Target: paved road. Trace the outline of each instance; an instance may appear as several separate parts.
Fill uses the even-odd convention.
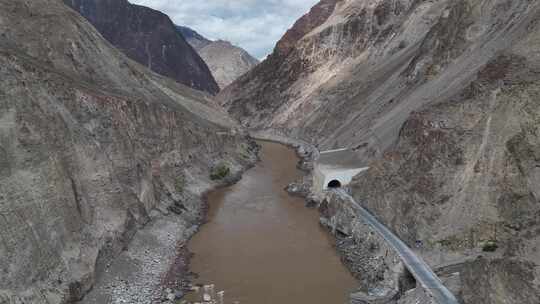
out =
[[[390,246],[394,248],[401,258],[407,268],[415,278],[428,293],[431,294],[435,301],[440,304],[457,304],[459,303],[455,296],[445,287],[437,276],[425,262],[418,256],[402,241],[392,232],[377,220],[371,213],[361,206],[347,193],[342,189],[336,190],[339,194],[339,195],[350,200],[357,209],[359,213],[366,222],[369,225],[381,236],[385,239]]]

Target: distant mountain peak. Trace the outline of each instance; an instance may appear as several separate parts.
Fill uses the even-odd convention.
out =
[[[176,28],[184,37],[189,44],[196,50],[206,63],[210,69],[220,88],[223,88],[227,86],[239,77],[246,73],[259,63],[259,61],[242,48],[234,45],[229,41],[220,39],[213,41],[203,36],[196,31],[188,27],[176,25]]]

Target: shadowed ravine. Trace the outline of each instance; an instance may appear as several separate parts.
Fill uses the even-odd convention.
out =
[[[218,290],[224,290],[226,303],[238,301],[244,304],[297,303],[325,304],[330,303],[345,303],[356,282],[339,260],[330,235],[318,224],[318,211],[305,208],[303,199],[289,196],[283,189],[289,183],[299,178],[302,173],[295,168],[298,160],[293,151],[281,145],[267,142],[259,142],[262,146],[261,161],[244,175],[243,179],[233,186],[212,192],[208,197],[210,206],[208,221],[190,243],[190,250],[195,254],[191,265],[192,270],[201,276],[195,283],[214,284]]]

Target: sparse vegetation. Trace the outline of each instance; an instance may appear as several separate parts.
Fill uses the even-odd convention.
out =
[[[241,143],[239,147],[239,153],[242,158],[246,160],[249,160],[251,157],[250,148],[248,144],[244,143]]]
[[[223,179],[229,175],[230,173],[230,169],[227,163],[221,163],[211,169],[210,178],[212,180],[219,180]]]
[[[438,243],[443,247],[450,250],[455,251],[456,251],[462,248],[466,247],[466,239],[464,239],[454,235],[442,240],[439,240]]]
[[[440,66],[436,64],[432,64],[428,66],[426,70],[426,77],[429,79],[433,79],[437,77],[440,71]]]

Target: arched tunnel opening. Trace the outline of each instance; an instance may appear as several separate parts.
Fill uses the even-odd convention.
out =
[[[333,180],[328,183],[328,188],[341,188],[341,186],[342,186],[340,181],[336,180]]]

